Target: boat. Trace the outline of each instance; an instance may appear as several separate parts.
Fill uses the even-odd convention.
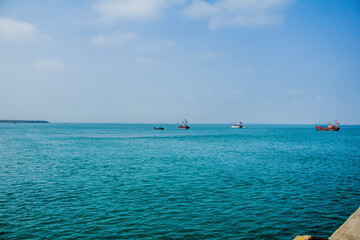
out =
[[[339,123],[336,119],[332,124],[330,124],[327,126],[321,126],[320,123],[315,126],[317,131],[338,131],[340,130]]]
[[[164,130],[164,127],[160,126],[154,126],[153,129],[156,130]]]
[[[187,125],[188,123],[188,122],[185,118],[184,120],[181,124],[177,123],[177,128],[180,129],[188,129],[191,127]]]
[[[238,122],[238,123],[234,125],[232,124],[231,123],[231,128],[243,128],[242,122]]]

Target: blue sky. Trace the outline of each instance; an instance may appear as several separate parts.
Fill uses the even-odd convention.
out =
[[[55,122],[173,123],[186,118],[191,123],[226,123],[240,121],[247,123],[302,123],[329,122],[336,119],[345,124],[360,124],[360,2],[336,0],[303,1],[287,0],[216,0],[212,1],[194,0],[126,0],[62,1],[46,0],[38,1],[0,0],[0,119],[43,119]]]

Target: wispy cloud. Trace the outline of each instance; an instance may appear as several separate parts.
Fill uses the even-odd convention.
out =
[[[154,53],[155,52],[159,52],[166,49],[173,47],[177,45],[177,43],[173,41],[164,40],[148,39],[141,36],[135,32],[125,32],[117,31],[109,35],[101,34],[96,35],[89,38],[89,44],[93,46],[125,46],[137,52],[137,54],[142,54],[150,52]]]
[[[140,52],[158,52],[164,49],[176,46],[178,44],[174,41],[160,40],[142,39],[141,43],[138,44],[137,49]]]
[[[205,19],[208,23],[208,27],[211,29],[217,29],[223,27],[237,26],[248,27],[271,26],[280,24],[282,22],[283,16],[281,12],[283,8],[294,0],[241,0],[243,1],[235,0],[221,0],[213,2],[208,2],[204,0],[195,0],[186,8],[184,12],[187,17],[195,19]]]
[[[39,69],[46,71],[62,71],[67,69],[67,68],[63,62],[60,59],[54,58],[50,59],[39,59],[34,62],[34,65]]]
[[[93,6],[94,11],[100,14],[100,19],[104,21],[113,21],[117,19],[142,20],[146,20],[151,18],[156,17],[162,12],[162,10],[166,5],[166,0],[145,0],[147,1],[139,0],[103,0],[95,3]]]
[[[253,67],[249,66],[245,66],[241,68],[243,72],[247,73],[251,73],[255,71],[255,69]]]
[[[107,35],[101,34],[94,36],[90,37],[89,42],[92,45],[120,45],[131,42],[136,41],[134,40],[138,39],[138,34],[134,32],[122,32],[118,31],[110,35]]]
[[[242,99],[244,96],[244,94],[242,90],[237,90],[233,92],[234,97],[237,99]]]
[[[155,64],[155,60],[152,59],[147,57],[140,57],[136,59],[136,62],[141,65],[148,66]]]
[[[323,97],[321,96],[316,96],[315,99],[316,102],[322,102],[323,101]]]
[[[293,96],[298,96],[302,95],[302,91],[298,90],[299,89],[290,88],[287,90],[287,94]]]
[[[204,53],[201,56],[202,59],[205,60],[213,60],[228,56],[229,55],[225,52],[221,51],[208,51]]]
[[[112,22],[116,20],[123,19],[135,21],[147,21],[155,18],[155,19],[162,15],[167,8],[171,6],[181,5],[185,4],[189,0],[100,0],[93,4],[93,10],[99,14],[99,20],[105,22]]]
[[[192,95],[187,95],[186,98],[188,101],[195,101],[196,99],[196,97]]]
[[[47,35],[40,34],[35,26],[29,23],[20,21],[10,18],[0,18],[0,41],[18,42],[22,42],[30,40],[48,40],[50,39]]]
[[[203,58],[201,59],[208,60],[213,60],[217,58],[218,57],[218,53],[217,52],[213,52],[212,51],[204,53],[201,57]]]

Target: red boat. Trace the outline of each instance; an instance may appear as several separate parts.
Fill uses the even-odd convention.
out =
[[[181,125],[178,123],[177,124],[178,129],[188,129],[191,127],[187,125],[188,122],[185,118]]]
[[[333,124],[329,124],[328,126],[320,126],[320,124],[319,124],[315,126],[317,131],[338,131],[340,129],[339,125],[339,121],[338,123],[336,119]]]

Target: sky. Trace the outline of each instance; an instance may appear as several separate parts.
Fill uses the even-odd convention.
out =
[[[191,123],[227,123],[241,121],[245,123],[312,124],[320,121],[325,123],[337,120],[342,124],[360,124],[360,1],[356,0],[210,0],[32,0],[0,0],[0,119],[47,120],[51,122],[151,123],[177,123],[185,118]]]

